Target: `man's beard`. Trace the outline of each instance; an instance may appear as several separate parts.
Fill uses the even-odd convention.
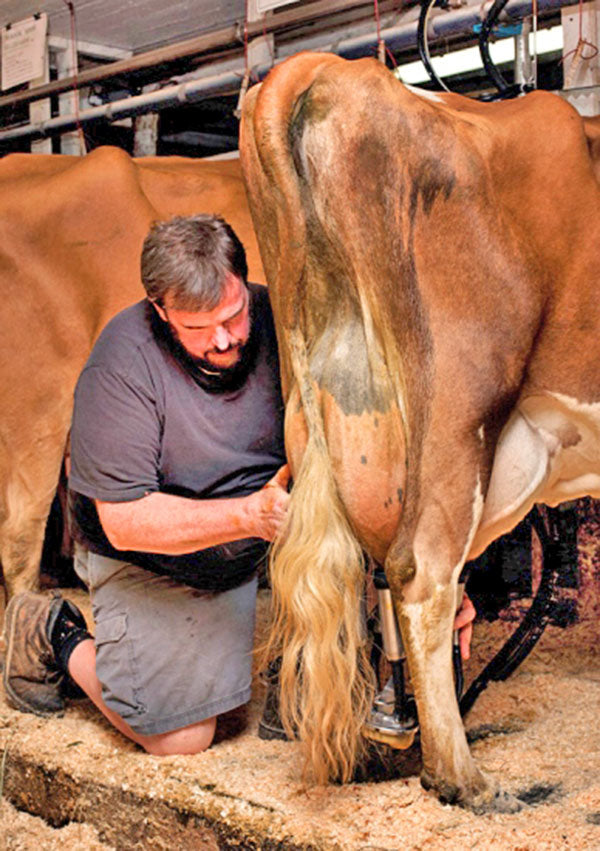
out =
[[[233,371],[235,371],[244,357],[247,341],[245,345],[239,344],[228,347],[226,351],[211,350],[218,354],[224,354],[235,350],[237,353],[237,357],[234,363],[229,366],[223,366],[216,364],[210,359],[187,354],[197,368],[209,374],[219,375],[225,378]],[[171,333],[176,337],[181,346],[177,331],[171,326]]]
[[[151,327],[156,340],[163,348],[167,348],[172,355],[204,390],[210,393],[234,392],[242,387],[255,364],[258,349],[259,337],[254,319],[253,301],[251,292],[249,298],[249,335],[245,344],[239,346],[239,357],[235,364],[228,366],[217,366],[209,360],[191,355],[182,344],[174,328],[159,317],[156,310],[149,304],[147,306]]]

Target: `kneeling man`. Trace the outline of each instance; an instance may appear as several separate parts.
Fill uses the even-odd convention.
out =
[[[7,650],[4,679],[8,701],[19,709],[47,715],[63,709],[65,684],[70,678],[87,694],[115,727],[153,754],[196,753],[211,745],[217,716],[249,701],[257,568],[285,516],[288,500],[276,338],[266,288],[248,283],[245,251],[232,229],[218,217],[199,215],[154,224],[142,250],[142,280],[148,297],[117,315],[103,331],[77,383],[71,438],[70,504],[73,533],[77,543],[76,570],[90,590],[95,622],[95,640],[88,634],[82,614],[68,600],[28,592],[12,598],[6,613]]]

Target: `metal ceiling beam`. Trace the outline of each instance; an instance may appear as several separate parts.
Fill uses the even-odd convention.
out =
[[[119,76],[130,74],[196,56],[210,54],[231,46],[242,49],[244,37],[243,23],[226,28],[105,65],[87,70],[74,77],[65,78],[31,89],[0,97],[0,108],[29,102],[72,90],[76,86],[81,88]],[[372,10],[372,2],[365,0],[318,0],[299,9],[279,13],[275,16],[247,23],[248,39],[268,33],[273,33],[361,7]]]
[[[78,117],[74,115],[60,115],[42,122],[0,131],[0,144],[19,138],[38,138],[75,129],[77,125],[99,120],[114,120],[195,102],[218,95],[235,93],[239,90],[244,71],[242,66],[237,70],[169,86],[153,92],[127,98],[81,111]],[[432,41],[461,33],[472,33],[473,26],[482,20],[482,6],[478,3],[452,12],[441,12],[431,19],[430,36]],[[371,33],[363,36],[337,41],[330,45],[330,51],[342,56],[351,57],[373,53],[377,45],[376,34]],[[418,22],[413,21],[403,25],[382,30],[381,35],[389,47],[396,50],[405,49],[415,44]],[[509,0],[505,10],[508,16],[517,19],[529,16],[532,10],[532,0]],[[538,12],[556,9],[571,4],[573,0],[537,0]],[[261,80],[271,68],[266,65],[253,70]]]
[[[79,115],[59,115],[38,123],[20,126],[0,131],[0,143],[20,138],[39,138],[76,129],[80,125],[100,120],[113,121],[162,109],[176,107],[212,96],[234,93],[239,90],[243,73],[243,68],[238,72],[231,72],[195,81],[168,86],[152,92],[130,97],[80,111]],[[262,73],[266,74],[269,69],[265,68]]]
[[[430,46],[451,37],[470,35],[475,39],[474,26],[481,24],[489,10],[489,4],[476,1],[451,11],[437,10],[430,17],[428,25],[428,38]],[[418,19],[402,25],[382,30],[381,35],[390,50],[402,51],[415,46],[417,39]],[[509,20],[521,20],[532,15],[534,0],[508,0],[500,19],[503,23]],[[333,45],[333,51],[348,58],[355,58],[364,55],[365,38],[361,36],[344,40]],[[553,11],[572,4],[572,0],[539,0],[536,5],[538,13]],[[376,40],[372,36],[372,44],[376,47]]]

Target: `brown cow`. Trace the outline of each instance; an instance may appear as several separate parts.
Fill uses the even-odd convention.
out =
[[[588,117],[583,119],[585,132],[591,157],[593,164],[596,177],[600,182],[600,116]]]
[[[0,559],[8,594],[35,587],[46,518],[58,480],[70,420],[74,383],[100,330],[115,313],[143,296],[138,261],[144,236],[153,220],[203,211],[222,215],[231,223],[248,250],[251,281],[264,280],[250,218],[238,161],[201,161],[173,157],[133,160],[120,149],[100,148],[84,158],[57,156],[11,155],[0,162],[0,281],[1,301],[0,362],[2,370],[2,408],[0,416]]]
[[[513,527],[537,501],[557,502],[600,490],[600,195],[580,116],[560,98],[540,91],[511,102],[484,104],[456,95],[434,95],[405,87],[376,60],[347,61],[327,55],[300,54],[279,66],[246,100],[241,137],[242,163],[278,328],[286,400],[286,444],[295,480],[287,529],[275,549],[272,568],[277,614],[273,644],[283,649],[282,706],[288,728],[297,723],[319,778],[351,775],[360,732],[370,703],[361,629],[362,548],[384,564],[402,631],[418,707],[424,783],[445,799],[478,809],[513,809],[516,803],[478,770],[469,752],[454,692],[451,664],[451,637],[458,577],[465,560],[480,553],[492,539]]]

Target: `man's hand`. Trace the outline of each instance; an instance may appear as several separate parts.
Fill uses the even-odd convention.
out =
[[[271,542],[282,526],[287,512],[290,496],[287,491],[287,486],[291,475],[288,463],[280,468],[272,479],[258,491],[248,497],[248,504],[255,535]]]
[[[456,615],[454,623],[454,630],[459,630],[459,643],[462,660],[468,660],[470,657],[470,647],[473,630],[473,624],[476,614],[475,608],[469,597],[464,592],[461,605]]]

